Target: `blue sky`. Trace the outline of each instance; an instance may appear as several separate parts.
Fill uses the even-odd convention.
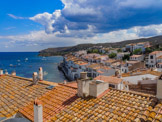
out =
[[[27,19],[14,19],[7,15],[10,14],[11,14],[22,17],[31,17],[39,13],[47,12],[52,13],[57,9],[59,9],[63,8],[63,4],[58,0],[1,0],[0,3],[0,35],[11,35],[24,34],[28,33],[33,30],[38,30],[43,29],[43,26],[40,24]]]
[[[110,42],[114,42],[132,39],[162,35],[162,0],[157,0],[156,2],[152,0],[92,0],[7,0],[0,1],[0,52],[27,51],[38,51],[50,47],[70,46],[82,43],[93,43]]]

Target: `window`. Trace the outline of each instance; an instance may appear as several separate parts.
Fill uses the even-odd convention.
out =
[[[115,85],[111,84],[109,84],[109,87],[115,88]]]
[[[151,54],[150,59],[153,59],[153,55],[152,56]]]

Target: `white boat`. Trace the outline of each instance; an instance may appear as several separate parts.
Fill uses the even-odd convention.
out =
[[[25,58],[25,61],[29,60],[27,59],[29,58]]]
[[[44,76],[48,74],[48,72],[44,71],[43,74]]]
[[[17,62],[20,62],[20,60],[17,60]]]
[[[13,67],[13,64],[10,64],[10,67]]]
[[[42,60],[47,60],[46,57],[43,57]]]

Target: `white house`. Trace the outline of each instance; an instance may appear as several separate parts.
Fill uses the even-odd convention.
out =
[[[115,53],[117,54],[117,50],[110,50],[109,49],[108,54]]]
[[[129,55],[131,53],[129,52],[123,52],[121,53],[117,53],[116,59],[119,60],[123,60],[121,59],[125,56],[123,55]]]
[[[145,63],[140,61],[126,61],[126,63],[121,65],[121,73],[127,73],[134,70],[138,69],[142,69],[145,68]]]
[[[158,64],[156,63],[161,63],[159,62],[158,61],[162,60],[157,58],[161,56],[162,56],[162,51],[155,51],[151,53],[150,52],[147,63],[148,67],[154,67]]]
[[[158,57],[157,60],[157,68],[161,69],[160,72],[162,69],[162,55]]]
[[[144,59],[144,55],[132,55],[131,57],[130,55],[130,60],[133,61],[143,61]]]
[[[109,68],[111,67],[101,65],[101,64],[94,63],[92,64],[87,66],[87,70],[86,71],[89,77],[93,77],[94,78],[100,75],[109,76],[116,74],[115,73],[115,69]]]
[[[87,53],[87,51],[85,50],[81,50],[79,51],[74,53],[74,54],[76,57],[80,57],[82,55],[86,55]]]
[[[109,83],[109,87],[111,87],[119,90],[123,90],[124,88],[123,79],[111,76],[105,76],[102,75],[98,76],[94,79],[96,80],[103,81]]]
[[[147,47],[150,47],[150,43],[148,42],[142,42],[138,43],[128,44],[126,46],[126,51],[128,51],[132,52],[137,49],[141,49],[143,53],[144,51],[145,53],[145,51]]]

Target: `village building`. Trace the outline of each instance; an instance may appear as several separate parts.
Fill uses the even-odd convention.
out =
[[[156,88],[159,76],[161,75],[161,73],[157,71],[153,71],[148,69],[140,69],[136,70],[132,72],[122,74],[122,79],[128,83],[129,83],[129,89],[135,91],[147,93],[156,95]]]
[[[109,49],[108,54],[115,53],[117,54],[118,53],[117,50],[110,50]]]
[[[131,57],[130,55],[130,60],[133,61],[143,61],[144,59],[144,55],[132,55]]]
[[[80,78],[80,73],[85,71],[86,70],[86,66],[90,64],[89,63],[83,60],[72,55],[67,55],[66,57],[65,55],[62,65],[62,69],[66,76],[66,78],[67,76],[69,80],[75,80],[79,78]]]
[[[82,59],[84,59],[84,60],[89,62],[92,63],[96,62],[95,58],[102,56],[99,54],[93,53],[89,53],[91,54],[84,55],[83,54]]]
[[[95,57],[93,62],[96,63],[103,63],[107,60],[109,59],[108,55],[100,55],[102,56]]]
[[[158,57],[157,60],[157,68],[162,69],[162,55]]]
[[[116,59],[118,60],[122,60],[125,55],[130,55],[130,52],[120,52],[122,53],[117,53]]]
[[[111,76],[106,76],[101,75],[97,76],[95,79],[94,77],[95,80],[107,82],[109,86],[110,87],[120,90],[129,90],[128,85],[126,85],[123,83],[123,79],[117,77]]]
[[[94,78],[100,75],[109,76],[116,74],[115,73],[115,69],[113,69],[107,66],[105,66],[101,64],[94,63],[92,64],[87,66],[87,70],[86,70],[88,77],[90,77]]]
[[[74,53],[74,56],[79,57],[81,57],[83,55],[87,55],[87,51],[85,50],[81,50],[79,51]]]
[[[127,44],[126,47],[126,51],[132,52],[137,49],[141,49],[142,52],[145,52],[146,48],[150,47],[151,46],[149,42],[139,42],[141,43],[137,43]]]
[[[126,73],[140,68],[141,69],[145,68],[145,63],[140,61],[127,61],[121,65],[121,73]]]
[[[158,63],[160,63],[161,59],[159,57],[161,57],[162,56],[162,51],[155,51],[149,54],[149,56],[148,56],[148,60],[146,61],[146,64],[148,67],[155,67]],[[159,59],[158,59],[159,58]]]
[[[118,61],[114,59],[109,59],[107,60],[106,60],[102,63],[106,66],[111,66],[113,62],[114,63]]]

